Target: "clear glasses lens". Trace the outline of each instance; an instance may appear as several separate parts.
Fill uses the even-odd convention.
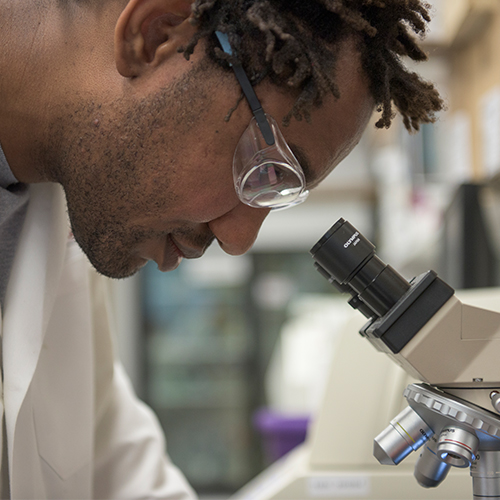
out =
[[[286,143],[274,119],[266,114],[274,135],[275,144],[271,146],[267,145],[254,118],[242,136],[235,151],[233,166],[233,174],[237,193],[242,202],[250,206],[260,208],[283,209],[303,202],[308,196],[304,174],[300,165]]]

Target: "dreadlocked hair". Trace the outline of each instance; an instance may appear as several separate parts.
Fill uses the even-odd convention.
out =
[[[429,5],[421,0],[194,0],[192,21],[198,29],[191,41],[180,49],[188,60],[200,38],[208,39],[207,49],[209,56],[221,66],[229,69],[232,57],[238,58],[254,85],[267,78],[280,87],[295,90],[297,99],[283,122],[286,126],[292,118],[310,120],[310,109],[321,105],[327,93],[339,99],[339,91],[336,81],[336,65],[339,42],[356,33],[364,72],[368,79],[370,91],[381,115],[375,126],[388,129],[394,116],[393,104],[402,116],[405,127],[409,130],[418,130],[420,124],[434,122],[436,113],[444,107],[436,88],[405,67],[402,58],[407,57],[415,61],[425,61],[427,57],[418,44],[418,38],[423,38],[429,21]],[[215,31],[227,33],[235,56],[230,56],[221,50],[214,35]]]

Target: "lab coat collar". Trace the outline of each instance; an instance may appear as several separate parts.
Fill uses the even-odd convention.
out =
[[[4,401],[9,455],[9,461],[12,462],[16,421],[35,371],[62,270],[69,231],[69,225],[66,214],[64,193],[59,185],[47,183],[30,185],[30,200],[6,294],[3,318],[3,340]]]

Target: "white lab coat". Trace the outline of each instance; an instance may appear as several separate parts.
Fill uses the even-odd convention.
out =
[[[93,271],[77,245],[68,238],[69,232],[63,192],[56,184],[30,185],[30,202],[6,295],[3,320],[0,324],[3,342],[4,395],[11,497],[15,499],[107,499],[158,498],[184,500],[196,498],[181,473],[171,463],[165,454],[163,434],[151,410],[136,398],[122,368],[114,359],[105,288],[106,280]]]

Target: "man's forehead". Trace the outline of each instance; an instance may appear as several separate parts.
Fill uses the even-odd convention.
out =
[[[316,116],[312,116],[310,123],[305,122],[291,123],[289,127],[284,128],[283,132],[292,151],[301,165],[304,172],[309,189],[317,186],[352,150],[358,143],[368,123],[373,111],[373,103],[370,97],[359,99],[353,107],[341,110],[325,107]]]
[[[359,58],[355,57],[339,74],[339,82],[340,98],[330,95],[323,97],[321,105],[313,107],[310,111],[310,119],[298,121],[293,117],[287,127],[282,127],[282,132],[290,147],[303,169],[307,184],[311,189],[321,182],[352,150],[359,141],[374,111],[374,101],[367,82],[360,70]],[[266,112],[276,113],[278,121],[289,111],[291,97],[287,100],[283,93],[271,91],[268,100],[264,94]]]

